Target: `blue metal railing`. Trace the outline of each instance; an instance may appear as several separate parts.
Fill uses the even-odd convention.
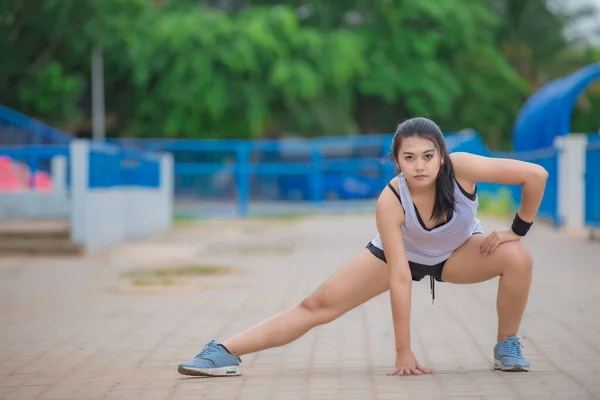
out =
[[[392,134],[348,137],[321,137],[309,140],[305,139],[261,140],[254,141],[240,140],[137,140],[133,139],[115,140],[121,147],[169,152],[173,154],[175,165],[175,193],[178,199],[237,204],[238,214],[246,215],[250,201],[305,201],[318,202],[326,198],[370,198],[381,189],[381,171],[394,170],[389,166],[379,164],[378,160],[389,151]]]
[[[102,142],[90,142],[88,165],[88,187],[93,189],[129,186],[156,188],[160,186],[161,161],[158,155],[148,152],[143,152],[139,150],[123,149],[115,145]]]
[[[235,203],[239,214],[246,216],[250,201],[307,201],[316,203],[328,198],[348,199],[355,198],[372,198],[380,191],[384,176],[392,177],[393,167],[378,162],[389,151],[391,134],[371,137],[334,138],[326,137],[309,140],[267,140],[261,141],[219,140],[133,140],[117,141],[121,147],[165,151],[173,153],[175,164],[175,193],[179,199],[192,199],[196,201],[230,202]]]
[[[236,208],[235,214],[248,215],[251,203],[285,202],[321,204],[326,200],[368,200],[376,198],[387,182],[395,173],[392,163],[383,161],[390,150],[392,134],[343,137],[320,137],[315,139],[246,141],[238,140],[117,140],[121,147],[148,150],[166,151],[173,154],[175,163],[175,198],[200,203],[204,202],[227,203]],[[560,224],[557,207],[558,154],[553,148],[527,153],[490,153],[477,133],[472,131],[461,134],[447,134],[446,139],[449,152],[464,151],[487,156],[499,156],[520,159],[540,164],[548,170],[550,176],[540,210],[540,216],[551,220],[556,225]],[[511,192],[513,207],[517,207],[520,202],[521,192],[520,187],[489,184],[479,184],[478,194],[491,193],[494,197],[500,188]]]
[[[600,135],[596,138],[590,137],[586,152],[585,192],[585,222],[586,226],[597,229],[600,229]]]
[[[74,137],[62,131],[2,105],[0,105],[0,145],[5,146],[44,145],[55,145],[68,144]]]

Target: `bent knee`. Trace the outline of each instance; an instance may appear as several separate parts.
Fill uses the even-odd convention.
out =
[[[533,270],[533,259],[529,251],[521,241],[513,241],[504,243],[498,249],[502,251],[504,262],[506,267],[520,270],[525,272]]]

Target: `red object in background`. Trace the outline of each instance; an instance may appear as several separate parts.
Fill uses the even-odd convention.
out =
[[[4,156],[0,156],[0,191],[5,192],[20,192],[33,190],[38,191],[48,191],[52,190],[51,176],[47,173],[42,171],[37,171],[34,176],[34,188],[30,188],[30,171],[28,166],[24,164],[15,162],[10,157]]]

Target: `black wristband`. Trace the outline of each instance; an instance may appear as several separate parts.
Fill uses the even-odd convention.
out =
[[[522,237],[526,235],[530,228],[533,224],[533,222],[527,222],[522,220],[517,213],[514,218],[513,221],[511,228],[514,233]]]

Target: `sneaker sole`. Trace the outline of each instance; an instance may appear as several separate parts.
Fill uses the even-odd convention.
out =
[[[502,364],[499,360],[495,360],[494,363],[494,369],[497,370],[507,371],[516,372],[527,372],[529,369],[529,367],[525,367],[520,365],[510,366],[506,366]]]
[[[179,364],[178,371],[181,375],[193,376],[211,376],[216,377],[237,376],[241,375],[241,371],[239,367],[234,366],[228,367],[215,368],[205,369],[199,368],[185,367]]]

